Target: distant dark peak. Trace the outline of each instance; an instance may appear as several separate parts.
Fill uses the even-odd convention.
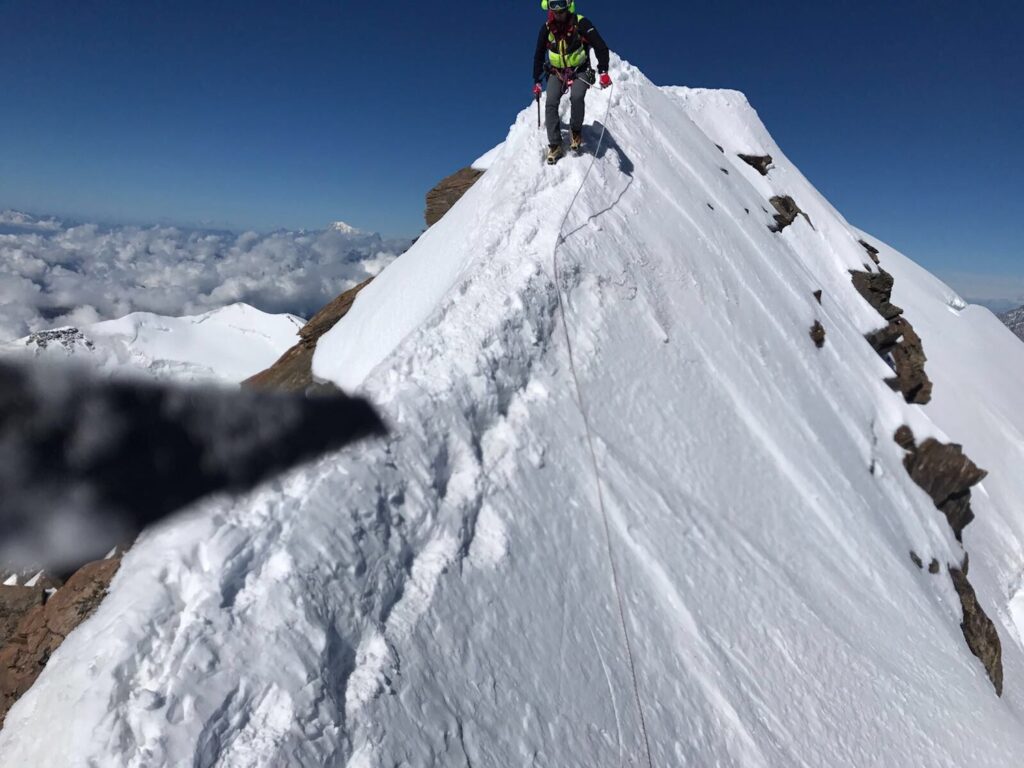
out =
[[[30,334],[26,341],[27,346],[34,346],[40,349],[45,349],[50,346],[59,346],[70,352],[76,346],[81,345],[89,349],[93,349],[94,345],[89,339],[85,337],[79,329],[72,327],[67,327],[50,330],[40,331]]]
[[[769,155],[749,155],[740,153],[738,157],[759,172],[763,176],[767,176],[769,170],[773,162],[773,158]]]

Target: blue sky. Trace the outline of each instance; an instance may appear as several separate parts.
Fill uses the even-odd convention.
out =
[[[108,222],[168,222],[232,228],[321,228],[336,218],[388,234],[415,235],[422,227],[423,195],[437,180],[464,165],[502,139],[517,111],[529,101],[531,54],[542,14],[535,0],[469,5],[434,2],[387,4],[313,1],[123,2],[119,0],[0,0],[0,206]],[[782,148],[850,221],[896,246],[941,275],[1024,288],[1024,152],[1024,56],[1019,40],[1024,4],[1005,2],[793,2],[784,6],[735,2],[649,6],[603,0],[579,2],[615,50],[659,83],[744,90]]]

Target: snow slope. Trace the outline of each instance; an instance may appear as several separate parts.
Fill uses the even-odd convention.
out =
[[[238,303],[196,316],[168,317],[139,311],[118,319],[86,325],[80,329],[66,328],[40,332],[11,343],[0,345],[0,352],[24,355],[51,362],[75,361],[106,374],[116,373],[193,382],[237,383],[270,366],[297,341],[297,333],[304,323],[302,319],[288,314],[270,315],[245,304]]]
[[[1024,490],[1012,469],[1022,443],[1024,347],[969,308],[955,311],[949,289],[881,243],[883,265],[896,275],[897,299],[924,340],[937,397],[929,407],[909,406],[882,382],[890,372],[862,337],[883,321],[853,289],[848,273],[868,260],[854,230],[786,159],[740,93],[655,87],[633,66],[613,60],[614,90],[589,95],[586,140],[592,148],[608,128],[589,177],[590,156],[545,167],[532,105],[520,113],[485,174],[448,214],[361,293],[350,313],[318,343],[316,374],[370,395],[392,424],[387,442],[354,447],[280,479],[242,500],[209,503],[146,536],[128,555],[102,608],[55,653],[36,687],[13,709],[0,736],[0,764],[50,766],[646,766],[641,712],[655,766],[1011,766],[1024,750],[1024,673],[1017,616],[1024,552],[1019,545]],[[958,440],[992,474],[975,496],[978,519],[964,534],[979,600],[1000,629],[1007,687],[1000,699],[960,633],[960,605],[948,577],[916,568],[908,552],[956,565],[963,555],[942,515],[906,474],[891,434],[905,422],[919,435]],[[779,234],[770,232],[769,196],[790,193],[807,215]],[[635,666],[635,690],[611,574],[614,562]],[[736,155],[771,153],[775,167],[763,178]],[[807,334],[816,318],[827,330],[826,346],[817,350]],[[561,229],[558,222],[587,177]]]

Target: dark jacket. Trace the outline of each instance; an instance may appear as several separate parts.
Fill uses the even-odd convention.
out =
[[[584,16],[576,21],[576,27],[583,43],[588,49],[588,63],[578,69],[589,69],[589,52],[591,48],[596,52],[598,63],[598,73],[604,73],[608,71],[609,63],[609,49],[594,25]],[[540,82],[543,73],[547,68],[546,59],[547,55],[549,28],[546,21],[540,31],[535,54],[533,72],[533,78],[535,82]]]

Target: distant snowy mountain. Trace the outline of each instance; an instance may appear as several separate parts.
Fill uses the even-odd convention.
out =
[[[295,343],[297,331],[305,321],[292,315],[271,315],[244,304],[235,304],[197,316],[168,317],[147,313],[133,313],[122,318],[76,327],[69,326],[35,333],[11,343],[0,345],[0,353],[15,354],[52,362],[75,361],[103,373],[133,374],[176,381],[238,383],[268,366]]]
[[[1008,328],[1024,341],[1024,306],[1003,314],[999,317]]]
[[[145,535],[127,555],[99,611],[68,637],[0,731],[0,764],[15,766],[558,766],[928,766],[1017,767],[1024,750],[1024,349],[998,322],[905,257],[849,224],[787,159],[741,93],[656,86],[634,67],[613,57],[613,90],[590,92],[584,137],[592,153],[547,168],[532,103],[520,113],[482,175],[447,214],[359,294],[351,310],[316,345],[314,373],[377,402],[392,430],[387,440],[356,446],[277,479],[243,499],[212,501]],[[892,390],[924,366],[931,390]]]
[[[50,217],[37,217],[27,213],[13,210],[2,210],[0,214],[0,235],[10,234],[46,232],[56,231],[62,227],[62,223],[57,219]]]
[[[347,235],[361,235],[368,234],[363,231],[350,225],[343,221],[339,221],[332,223],[329,229]]]

